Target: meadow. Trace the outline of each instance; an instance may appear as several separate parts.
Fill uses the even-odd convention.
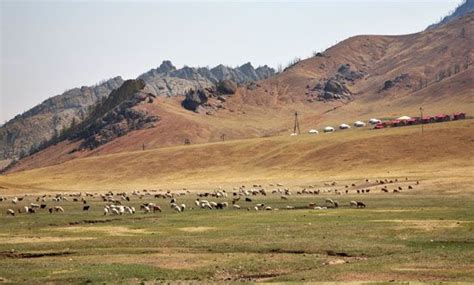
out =
[[[0,277],[4,283],[143,283],[161,281],[195,281],[216,282],[245,281],[298,282],[313,281],[375,281],[379,282],[402,281],[443,281],[472,282],[474,278],[474,198],[470,195],[449,196],[439,193],[435,186],[424,186],[422,181],[418,187],[395,194],[372,191],[368,194],[344,194],[337,197],[328,193],[319,195],[293,195],[287,200],[282,200],[278,194],[254,197],[252,202],[239,202],[243,209],[205,210],[193,206],[196,195],[192,193],[178,198],[178,202],[187,204],[188,208],[179,214],[168,206],[169,201],[148,196],[142,199],[134,198],[128,204],[138,208],[141,203],[152,201],[163,207],[163,213],[145,214],[139,211],[135,215],[103,216],[103,202],[98,199],[88,201],[91,211],[82,212],[82,202],[57,202],[65,209],[64,213],[49,214],[46,209],[34,214],[18,214],[14,217],[2,215],[0,219]],[[324,207],[326,197],[336,198],[341,206],[337,209],[314,210],[306,207],[313,202]],[[349,200],[365,201],[367,208],[358,209],[349,207]],[[255,211],[252,206],[257,203],[264,203],[272,207],[272,211]],[[0,205],[2,214],[12,205],[4,201]],[[27,205],[35,197],[28,195],[22,203]],[[293,205],[295,209],[287,210],[286,205]],[[231,199],[211,198],[220,201]]]

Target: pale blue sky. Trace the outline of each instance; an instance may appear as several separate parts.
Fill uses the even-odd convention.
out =
[[[235,66],[251,61],[254,66],[267,64],[274,67],[280,63],[284,65],[295,57],[305,58],[311,55],[312,51],[321,51],[350,36],[361,34],[404,34],[420,31],[446,14],[457,6],[462,0],[388,1],[376,0],[362,1],[304,1],[296,3],[288,1],[215,1],[211,2],[195,1],[188,2],[152,1],[1,1],[1,27],[0,122],[4,121],[27,110],[47,98],[61,93],[67,89],[94,84],[104,79],[120,75],[126,79],[133,78],[146,71],[159,65],[162,60],[169,59],[177,66],[214,66],[221,63],[226,65]]]

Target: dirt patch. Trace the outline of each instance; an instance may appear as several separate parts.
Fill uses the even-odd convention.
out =
[[[73,222],[69,223],[69,225],[73,225],[86,224],[91,224],[102,223],[106,223],[114,221],[113,219],[107,219],[103,220],[85,220]]]
[[[72,241],[91,240],[96,238],[90,237],[53,237],[49,236],[39,237],[35,236],[31,237],[19,236],[3,236],[1,237],[0,238],[0,243],[3,244],[10,244],[31,243],[42,243],[61,242]]]
[[[101,233],[106,234],[110,236],[131,236],[145,234],[149,234],[154,233],[146,229],[134,229],[123,226],[74,226],[70,227],[66,227],[60,228],[60,230],[78,233],[90,232],[91,233]]]
[[[60,256],[64,256],[73,254],[75,252],[66,251],[62,251],[60,252],[52,252],[32,253],[11,252],[0,252],[0,258],[38,258],[43,257]]]
[[[180,231],[189,232],[203,232],[212,230],[216,229],[213,227],[182,227],[184,228],[179,228]]]
[[[464,223],[469,223],[469,221],[444,220],[400,220],[395,219],[391,220],[371,220],[374,222],[386,222],[397,223],[396,229],[416,229],[426,231],[431,231],[441,229],[449,229],[456,228],[460,226]]]

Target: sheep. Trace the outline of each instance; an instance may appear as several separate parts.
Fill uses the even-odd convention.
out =
[[[54,208],[55,212],[64,212],[64,209],[60,206],[55,206]]]
[[[255,211],[258,211],[259,209],[256,205],[254,208]]]
[[[110,211],[108,207],[106,207],[108,206],[104,207],[104,216],[109,214]],[[53,209],[49,209],[51,210]],[[53,211],[49,211],[51,212]]]
[[[6,213],[8,215],[15,216],[15,211],[11,209],[8,209]]]
[[[334,201],[330,198],[328,198],[324,201],[327,203],[334,205]]]
[[[281,197],[282,200],[288,200],[288,197],[283,195]]]
[[[40,208],[40,205],[34,203],[30,203],[30,207],[36,209],[36,208]]]
[[[180,207],[181,207],[181,211],[184,211],[186,209],[186,205],[185,204],[181,204]]]
[[[272,207],[268,206],[264,208],[266,209],[264,210],[272,210]]]
[[[90,205],[87,205],[83,206],[83,211],[88,211],[90,207]]]
[[[42,209],[44,209],[48,206],[47,205],[43,203],[43,204],[40,205],[41,210]]]
[[[252,202],[252,199],[247,197],[245,199],[246,202]]]
[[[236,209],[241,209],[241,207],[239,205],[235,204],[233,204],[233,208]]]
[[[295,209],[295,207],[293,206],[287,205],[286,208],[287,209],[291,210],[289,209]]]
[[[366,207],[365,203],[358,201],[357,202],[357,208],[366,208]]]
[[[352,207],[357,207],[357,202],[355,201],[350,201],[349,206]]]
[[[410,185],[409,184],[408,189],[412,189],[414,188]]]

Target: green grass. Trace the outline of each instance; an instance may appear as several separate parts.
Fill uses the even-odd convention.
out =
[[[138,283],[160,280],[233,281],[389,281],[474,281],[474,213],[474,197],[466,195],[425,194],[416,191],[399,195],[387,194],[342,195],[336,197],[344,207],[320,211],[307,209],[285,210],[286,205],[302,206],[315,202],[322,205],[328,194],[317,196],[292,196],[289,201],[280,200],[279,195],[257,196],[252,203],[239,202],[243,210],[215,210],[189,209],[182,213],[176,213],[169,209],[167,200],[132,198],[130,204],[136,207],[143,202],[153,200],[164,208],[163,213],[116,216],[102,216],[103,203],[97,199],[90,201],[92,211],[84,213],[80,202],[60,202],[67,212],[50,215],[45,211],[32,215],[21,214],[15,217],[7,217],[3,213],[13,205],[9,201],[0,203],[1,216],[0,221],[0,252],[33,253],[67,252],[67,255],[30,258],[13,258],[0,255],[0,278],[13,283],[118,283]],[[246,207],[262,202],[280,210],[271,211],[247,211]],[[350,200],[362,200],[368,205],[368,209],[351,209],[346,206]],[[177,200],[192,207],[195,195],[189,194]],[[346,252],[350,257],[329,256],[327,251]],[[86,224],[84,220],[108,220],[103,223]],[[23,204],[31,203],[34,197],[29,197]],[[45,242],[50,237],[57,238],[52,242]]]

